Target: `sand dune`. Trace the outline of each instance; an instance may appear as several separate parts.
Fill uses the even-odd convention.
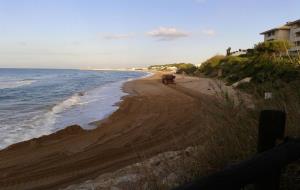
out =
[[[163,85],[160,81],[160,73],[151,77],[129,82],[124,85],[124,91],[129,93],[120,104],[120,108],[108,118],[100,122],[97,129],[86,131],[77,126],[72,126],[53,134],[13,145],[0,152],[0,190],[17,189],[23,190],[30,189],[57,189],[92,178],[104,173],[114,171],[130,164],[138,162],[162,152],[180,149],[203,142],[209,133],[208,127],[212,127],[214,121],[210,121],[207,116],[207,109],[214,98],[212,91],[209,86],[210,80],[185,77],[177,77],[177,85]]]

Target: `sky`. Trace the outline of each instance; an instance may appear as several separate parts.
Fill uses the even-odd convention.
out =
[[[300,18],[300,0],[0,0],[0,68],[78,68],[82,69],[95,68],[117,68],[140,67],[156,64],[165,64],[181,62],[187,62],[195,64],[199,64],[215,54],[225,54],[226,49],[230,46],[233,50],[250,48],[264,39],[259,33],[269,29]]]

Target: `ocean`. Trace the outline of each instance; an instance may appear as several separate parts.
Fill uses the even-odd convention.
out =
[[[87,129],[91,129],[95,127],[92,122],[100,120],[106,117],[117,109],[116,103],[119,102],[122,96],[127,95],[120,89],[123,83],[131,79],[140,78],[149,74],[144,72],[124,71],[95,71],[73,70],[37,69],[0,69],[0,150],[12,144],[40,136],[49,134],[73,124],[78,124]]]

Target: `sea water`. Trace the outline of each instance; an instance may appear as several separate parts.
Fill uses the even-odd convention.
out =
[[[78,124],[87,129],[91,129],[95,127],[91,123],[102,119],[117,109],[116,103],[126,94],[121,89],[123,83],[128,80],[145,76],[147,73],[142,72],[120,71],[94,71],[72,70],[38,69],[0,69],[0,150],[14,143],[49,134],[73,124]]]

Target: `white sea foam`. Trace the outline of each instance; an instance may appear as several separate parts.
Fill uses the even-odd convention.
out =
[[[70,108],[75,105],[80,103],[80,98],[79,94],[76,94],[72,96],[66,100],[58,104],[52,108],[53,115],[54,114],[58,114]]]
[[[56,121],[64,119],[64,113],[66,113],[70,110],[75,106],[80,106],[80,102],[81,96],[75,94],[69,98],[57,104],[53,108],[46,112],[38,112],[34,114],[35,116],[29,119],[23,121],[22,123],[14,125],[15,126],[0,124],[0,150],[14,143],[20,142],[44,135],[50,134],[58,130],[68,126],[68,122],[66,123],[59,123]],[[78,118],[78,115],[72,115],[68,119],[70,120]]]
[[[118,109],[116,103],[120,101],[123,96],[127,94],[121,90],[122,84],[127,81],[116,82],[107,84],[98,88],[88,91],[82,96],[75,96],[77,101],[75,106],[74,104],[69,109],[65,109],[64,111],[59,113],[58,117],[56,117],[56,121],[55,128],[58,129],[74,124],[80,124],[83,128],[88,129],[95,128],[89,123],[103,119]],[[72,103],[76,102],[74,100]],[[77,98],[79,97],[79,101]],[[80,117],[77,116],[80,115]]]
[[[46,135],[51,133],[52,131],[51,129],[55,122],[55,119],[53,115],[49,113],[36,113],[36,116],[33,117],[27,120],[24,120],[22,124],[12,126],[10,125],[1,125],[0,130],[0,149],[2,149],[14,143],[15,143],[31,139],[31,138],[38,137],[42,135]]]
[[[24,80],[12,81],[14,80],[10,81],[9,80],[7,81],[0,81],[0,89],[7,89],[16,88],[24,86],[30,85],[35,82],[37,81],[35,80]]]

